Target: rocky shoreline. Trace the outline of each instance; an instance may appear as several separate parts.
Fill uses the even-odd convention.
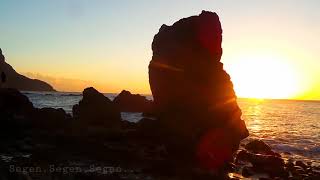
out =
[[[145,118],[137,123],[133,123],[119,120],[120,124],[111,123],[104,127],[95,124],[79,123],[79,119],[68,115],[61,109],[53,109],[49,108],[35,109],[25,96],[13,89],[0,89],[0,97],[2,106],[1,113],[2,124],[1,129],[1,171],[2,179],[22,178],[29,179],[35,179],[39,177],[43,179],[66,178],[81,179],[85,178],[96,179],[106,178],[121,179],[143,179],[147,178],[156,179],[241,179],[249,178],[254,179],[318,179],[320,175],[320,168],[306,162],[285,159],[275,152],[266,144],[262,141],[258,140],[251,141],[233,155],[233,160],[217,171],[206,171],[190,164],[183,159],[172,158],[164,141],[166,137],[158,137],[154,124],[155,120]],[[94,98],[103,98],[92,88],[88,88],[82,102],[86,101],[86,108],[97,107],[97,102],[93,101]],[[40,120],[32,121],[28,117],[41,117],[46,123],[39,123]],[[29,123],[37,123],[37,127]],[[52,124],[49,122],[60,122],[64,122]],[[22,110],[27,111],[25,114]]]

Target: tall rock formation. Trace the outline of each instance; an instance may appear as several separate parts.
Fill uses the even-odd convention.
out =
[[[174,145],[174,149],[178,155],[186,151],[186,146],[192,144],[196,146],[195,158],[201,161],[200,164],[208,168],[213,167],[218,167],[232,157],[232,153],[237,149],[240,141],[249,135],[244,122],[241,118],[241,111],[236,101],[236,97],[230,77],[224,70],[221,62],[222,50],[221,46],[222,40],[222,30],[218,15],[215,13],[204,11],[198,16],[194,16],[182,19],[173,24],[172,26],[162,25],[158,33],[154,37],[152,45],[153,54],[152,59],[149,65],[149,80],[158,117],[163,123],[171,139],[173,144],[182,143],[179,145]],[[216,160],[211,160],[210,163],[206,163],[212,153]]]
[[[2,55],[2,51],[0,48],[0,72],[2,72],[2,71],[6,74],[7,78],[7,83],[6,81],[5,87],[15,88],[16,89],[24,91],[55,91],[52,86],[45,82],[35,79],[31,79],[22,75],[21,75],[14,70],[12,66],[5,62],[5,58],[3,54]]]

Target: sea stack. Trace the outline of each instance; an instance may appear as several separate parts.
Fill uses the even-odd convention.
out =
[[[218,15],[212,12],[203,11],[200,15],[181,19],[171,26],[162,25],[158,33],[154,37],[152,45],[153,54],[152,59],[149,65],[149,80],[154,100],[157,117],[163,124],[168,132],[176,153],[181,155],[181,152],[186,152],[186,146],[192,145],[196,148],[190,148],[190,152],[194,154],[199,163],[206,168],[217,168],[232,158],[232,154],[237,149],[241,140],[248,136],[248,131],[243,120],[241,118],[241,111],[236,101],[236,97],[230,77],[223,68],[223,64],[220,62],[222,54],[222,30]]]

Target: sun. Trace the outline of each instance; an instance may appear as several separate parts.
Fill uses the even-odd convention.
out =
[[[285,99],[294,98],[299,91],[298,80],[297,74],[294,70],[289,61],[285,60],[285,59],[278,56],[264,55],[257,56],[245,56],[239,57],[233,60],[229,67],[225,67],[227,71],[230,75],[234,85],[234,88],[238,97],[256,98],[263,99]]]

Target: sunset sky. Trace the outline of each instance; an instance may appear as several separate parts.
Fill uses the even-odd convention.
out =
[[[0,45],[6,57],[6,61],[10,64],[19,72],[33,78],[38,78],[52,84],[59,91],[81,91],[88,86],[93,86],[104,92],[118,92],[124,89],[137,93],[150,93],[148,78],[148,65],[152,55],[151,45],[153,38],[162,24],[172,25],[176,21],[184,17],[200,14],[202,10],[214,11],[219,15],[223,30],[223,52],[222,60],[225,70],[231,75],[238,97],[273,98],[313,99],[320,99],[320,0],[270,0],[266,1],[246,0],[241,1],[201,0],[163,0],[159,1],[143,0],[116,0],[112,1],[100,0],[0,0]]]

